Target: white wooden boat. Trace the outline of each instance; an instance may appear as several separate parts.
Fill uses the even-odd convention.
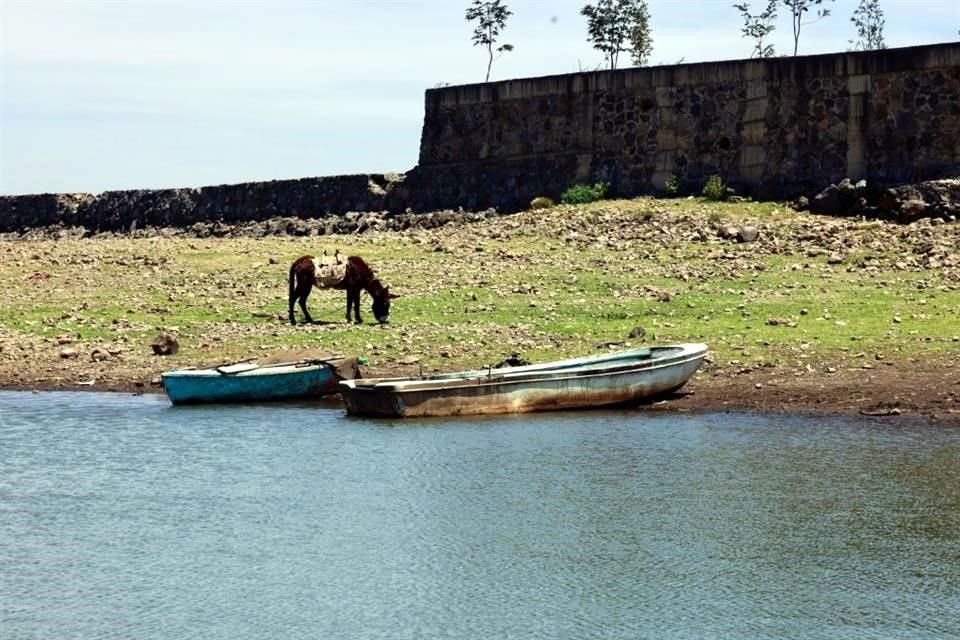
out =
[[[590,408],[637,403],[671,392],[683,386],[702,363],[707,353],[705,344],[681,344],[629,350],[599,355],[524,366],[459,372],[416,378],[390,378],[345,380],[338,384],[348,415],[394,417],[440,416],[490,414]]]

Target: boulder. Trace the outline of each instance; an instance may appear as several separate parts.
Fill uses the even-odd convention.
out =
[[[553,207],[555,203],[550,197],[541,196],[533,199],[530,204],[530,209],[536,210],[539,209],[544,209]]]
[[[840,191],[836,185],[831,185],[815,196],[810,205],[810,211],[819,214],[836,216],[842,212],[842,208]]]
[[[757,227],[749,225],[739,228],[737,235],[737,240],[742,243],[750,243],[755,241],[759,238],[760,231]]]
[[[867,191],[867,184],[864,179],[854,183],[848,178],[844,178],[836,184],[832,184],[815,196],[809,208],[811,212],[820,214],[837,216],[842,215],[859,215],[864,211],[867,205],[866,195]]]
[[[884,190],[877,195],[875,206],[880,214],[906,224],[925,218],[954,220],[960,212],[960,178],[949,178],[893,187]]]

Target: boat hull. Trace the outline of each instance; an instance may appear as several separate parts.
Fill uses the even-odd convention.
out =
[[[544,366],[532,371],[521,368],[491,371],[481,375],[471,372],[431,380],[401,379],[368,383],[363,380],[345,381],[340,384],[340,391],[348,414],[383,417],[410,417],[494,414],[590,408],[636,403],[662,395],[682,387],[700,366],[707,352],[706,344],[654,348],[642,357],[605,359],[584,364],[553,369]]]
[[[261,402],[318,397],[338,392],[337,384],[340,380],[331,367],[324,364],[310,364],[312,365],[258,368],[234,374],[225,374],[215,369],[172,371],[161,375],[163,387],[173,405],[213,403]]]

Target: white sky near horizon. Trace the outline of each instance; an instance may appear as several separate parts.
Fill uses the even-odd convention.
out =
[[[99,192],[116,189],[189,187],[317,176],[409,170],[416,164],[423,121],[424,91],[441,83],[462,84],[484,81],[487,52],[471,44],[472,25],[463,18],[471,0],[313,0],[124,0],[0,0],[0,195],[57,192]],[[513,13],[499,41],[516,47],[494,62],[491,81],[597,69],[604,57],[586,42],[586,19],[578,13],[587,0],[504,0]],[[649,0],[653,45],[651,64],[748,58],[754,45],[740,34],[742,19],[730,0]],[[879,0],[886,17],[885,37],[889,47],[956,41],[960,27],[960,0]],[[801,30],[799,55],[848,50],[856,32],[850,18],[859,0],[826,2],[833,15]],[[782,9],[772,39],[778,54],[793,53],[790,19]],[[766,1],[753,0],[754,12]]]

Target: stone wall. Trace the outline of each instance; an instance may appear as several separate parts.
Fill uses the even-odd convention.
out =
[[[698,191],[708,176],[718,175],[740,191],[768,198],[784,198],[805,194],[846,177],[890,184],[960,174],[960,42],[878,51],[625,69],[433,89],[427,92],[425,122],[418,166],[410,176],[412,185],[431,185],[424,205],[521,208],[537,195],[556,197],[575,182],[609,181],[614,195],[625,196],[661,191],[667,177],[676,176],[689,189]]]
[[[516,211],[527,207],[533,197],[544,195],[557,199],[571,184],[608,181],[611,195],[625,197],[661,191],[667,177],[676,176],[687,191],[699,192],[707,176],[718,175],[739,192],[777,200],[813,194],[845,177],[867,180],[871,187],[960,175],[960,46],[959,42],[888,50],[624,69],[440,88],[427,91],[419,164],[404,175],[353,175],[180,189],[0,197],[0,233],[47,225],[83,226],[91,230],[114,231],[146,226],[184,226],[199,222],[241,223],[279,217],[316,218],[353,211],[429,211],[452,209]]]
[[[233,223],[263,220],[274,217],[316,218],[352,211],[381,211],[386,209],[388,194],[403,181],[403,176],[377,174],[339,176],[213,186],[196,189],[175,189],[110,191],[99,194],[48,194],[17,196],[0,196],[0,233],[42,226],[81,226],[93,231],[126,231],[147,226],[162,227],[183,227],[199,222],[216,222]]]

